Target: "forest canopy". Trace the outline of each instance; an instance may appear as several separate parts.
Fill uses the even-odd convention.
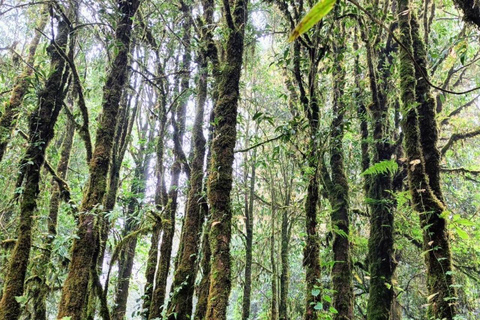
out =
[[[0,5],[0,255],[0,320],[92,319],[194,320],[329,320],[454,320],[480,319],[480,4],[473,0],[171,0],[51,0],[43,1],[1,0]]]

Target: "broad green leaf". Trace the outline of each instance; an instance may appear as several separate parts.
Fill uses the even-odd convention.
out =
[[[475,223],[469,220],[464,218],[460,218],[460,219],[455,220],[456,223],[460,225],[467,226],[474,226],[475,224]]]
[[[323,308],[323,304],[321,302],[317,302],[315,306],[314,307],[315,310],[322,310]]]
[[[313,297],[314,296],[315,297],[319,295],[320,293],[320,289],[315,288],[316,289],[312,289],[311,293]]]
[[[456,227],[455,228],[455,229],[460,238],[464,239],[462,240],[467,240],[469,237],[468,233],[461,229],[462,228]]]
[[[290,43],[296,39],[302,34],[309,30],[311,28],[318,22],[326,15],[331,11],[336,1],[337,0],[321,0],[311,9],[295,28],[292,32],[288,40]]]

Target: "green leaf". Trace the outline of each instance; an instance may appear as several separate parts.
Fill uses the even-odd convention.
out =
[[[321,302],[317,302],[315,306],[314,307],[315,310],[322,310],[323,308],[323,304]]]
[[[334,314],[337,314],[338,312],[335,308],[331,306],[329,309],[330,312]]]
[[[467,219],[461,218],[454,221],[456,222],[456,223],[460,225],[467,226],[474,226],[475,224],[475,223]]]
[[[309,30],[311,28],[318,22],[326,15],[331,11],[336,1],[337,0],[321,0],[312,8],[300,22],[292,32],[288,40],[290,43],[296,39],[302,34]]]
[[[314,290],[313,288],[311,292],[312,296],[317,297],[320,293],[320,289],[315,288]]]
[[[323,298],[326,302],[331,303],[332,303],[332,298],[330,296],[326,295],[324,295]]]
[[[462,228],[456,227],[455,228],[455,229],[460,238],[464,239],[462,240],[467,240],[469,237],[468,233],[461,229]]]
[[[398,169],[398,165],[396,161],[393,159],[389,160],[384,160],[380,162],[374,164],[367,169],[362,173],[361,174],[362,176],[367,175],[376,175],[380,174],[389,173],[388,172],[392,174],[396,173]]]

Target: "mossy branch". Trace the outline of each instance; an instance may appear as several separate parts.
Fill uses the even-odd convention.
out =
[[[475,130],[464,133],[457,133],[453,134],[445,145],[441,150],[442,157],[443,156],[444,156],[447,151],[453,146],[453,144],[460,140],[462,140],[474,137],[478,135],[480,135],[480,128],[475,129]]]

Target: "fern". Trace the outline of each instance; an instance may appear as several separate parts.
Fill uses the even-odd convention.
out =
[[[389,160],[384,160],[380,162],[374,164],[367,169],[362,173],[361,174],[362,176],[367,175],[375,175],[388,173],[395,174],[398,170],[398,166],[397,162],[393,159]]]

